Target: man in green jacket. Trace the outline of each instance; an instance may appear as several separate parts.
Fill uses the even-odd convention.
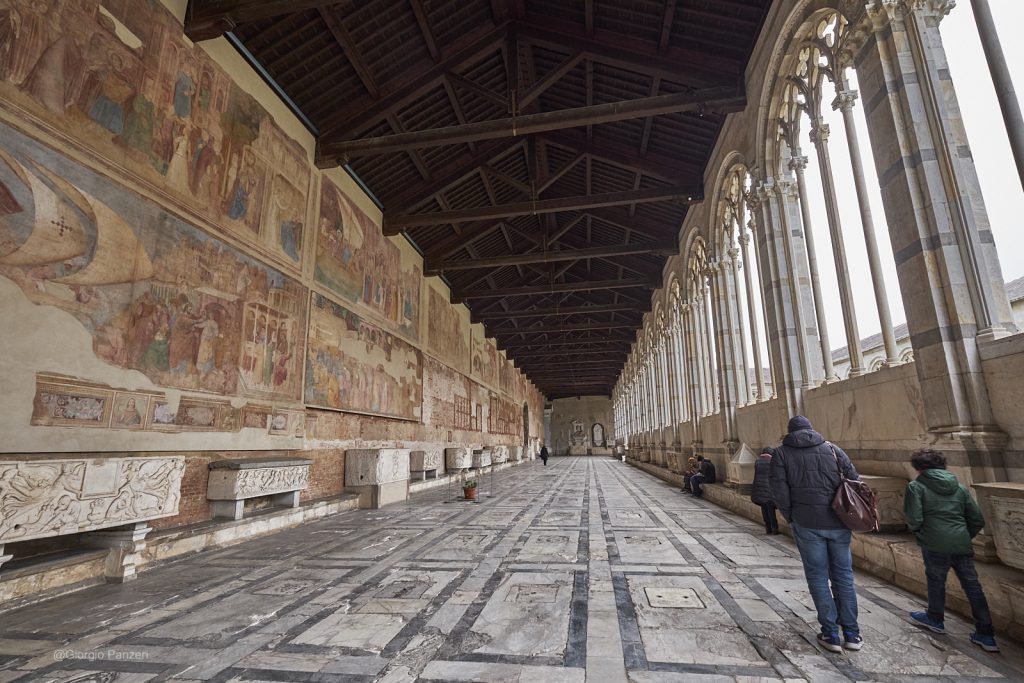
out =
[[[916,480],[909,482],[906,490],[904,512],[909,529],[915,533],[922,551],[927,581],[928,607],[926,612],[913,612],[909,615],[914,622],[937,633],[944,633],[945,585],[948,571],[952,567],[970,604],[977,631],[971,635],[971,641],[989,652],[998,652],[989,608],[975,568],[971,539],[981,531],[985,523],[982,513],[967,488],[959,483],[955,475],[947,471],[945,457],[937,451],[926,449],[914,452],[910,462],[918,473]]]

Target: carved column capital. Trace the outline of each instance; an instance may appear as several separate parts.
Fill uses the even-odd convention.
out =
[[[789,169],[793,171],[806,169],[808,161],[807,157],[799,153],[799,148],[794,149],[794,155],[789,160],[787,165]]]
[[[859,95],[858,91],[851,89],[838,89],[836,95],[832,103],[832,109],[846,112],[852,110]]]
[[[828,124],[823,123],[818,120],[814,120],[809,132],[810,141],[817,146],[827,145],[830,133],[830,128]]]

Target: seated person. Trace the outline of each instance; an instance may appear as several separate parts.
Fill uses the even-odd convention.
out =
[[[699,497],[703,495],[702,484],[712,484],[716,482],[716,470],[714,464],[709,460],[706,459],[701,455],[696,456],[699,472],[690,477],[690,484],[691,490],[694,496]]]
[[[683,474],[683,480],[682,493],[692,493],[691,484],[691,477],[699,472],[696,458],[690,457],[687,462],[687,467]]]

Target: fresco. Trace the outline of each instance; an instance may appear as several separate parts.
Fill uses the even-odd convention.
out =
[[[307,404],[331,409],[367,413],[410,420],[419,420],[421,414],[422,388],[420,353],[415,347],[375,325],[361,316],[317,293],[313,293],[310,308],[309,337],[306,360],[305,400]]]
[[[469,366],[469,343],[470,329],[466,320],[459,313],[458,309],[433,287],[428,286],[428,322],[427,349],[454,368],[465,371]]]
[[[112,365],[141,371],[157,385],[222,394],[299,400],[301,385],[300,350],[304,342],[306,289],[292,279],[184,223],[152,203],[9,128],[0,125],[0,274],[16,282],[33,303],[56,307],[73,315],[92,335],[95,355]]]
[[[158,2],[75,0],[6,0],[0,3],[0,101],[61,131],[220,228],[239,235],[271,257],[291,266],[300,263],[311,166],[303,149],[281,131],[255,99],[239,88],[203,50],[188,43],[176,18]]]
[[[498,386],[499,356],[493,340],[484,338],[482,329],[474,327],[472,339],[472,375],[488,386]]]
[[[457,430],[482,432],[484,428],[483,419],[483,407],[487,402],[488,390],[469,377],[445,364],[429,356],[424,356],[424,423],[433,427],[441,427]]]
[[[499,386],[502,392],[515,399],[518,398],[517,392],[518,386],[517,380],[519,373],[511,361],[505,359],[499,355],[498,358],[499,382]]]
[[[421,270],[417,264],[406,263],[398,246],[382,235],[380,230],[327,176],[322,176],[314,279],[347,301],[365,307],[403,336],[414,341],[418,338]]]

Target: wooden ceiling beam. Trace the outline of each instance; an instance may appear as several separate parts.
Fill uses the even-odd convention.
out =
[[[704,171],[703,166],[663,158],[650,153],[643,155],[637,154],[636,149],[609,141],[594,142],[588,140],[584,134],[568,130],[545,133],[541,136],[545,142],[579,153],[586,154],[595,160],[635,171],[640,171],[649,176],[670,182],[677,182],[682,178],[701,179]]]
[[[240,24],[307,11],[337,4],[339,0],[189,0],[185,16],[184,33],[194,42],[212,39],[234,30]]]
[[[562,53],[581,49],[589,60],[641,74],[658,76],[675,83],[704,87],[725,82],[741,82],[745,65],[743,60],[709,56],[705,51],[691,48],[669,47],[659,56],[656,44],[617,32],[596,30],[593,37],[587,36],[584,28],[571,22],[545,17],[539,22],[516,21],[513,25],[523,39]]]
[[[613,280],[598,280],[564,283],[555,283],[516,287],[505,287],[489,290],[461,291],[453,291],[451,299],[453,303],[463,303],[469,300],[518,296],[525,296],[537,294],[547,294],[557,292],[588,291],[640,287],[648,289],[655,289],[660,286],[660,278],[655,279],[641,278],[629,278]]]
[[[605,356],[608,358],[600,359],[608,362],[612,362],[616,360],[625,360],[627,357],[627,353],[623,351],[613,350],[589,349],[591,350],[573,350],[538,352],[512,352],[506,353],[506,356],[518,362],[524,363],[532,359],[547,359],[561,357],[588,356]]]
[[[418,26],[426,44],[428,51],[435,62],[440,61],[440,55],[433,32],[430,26],[429,20],[423,5],[423,0],[410,0],[411,7],[415,15]]]
[[[578,346],[592,349],[596,347],[605,346],[628,349],[633,344],[633,339],[622,337],[576,338],[571,338],[548,340],[510,341],[504,342],[500,339],[496,339],[498,350],[532,349],[536,350],[569,346]]]
[[[490,101],[503,109],[507,108],[508,102],[507,97],[475,82],[468,78],[453,72],[449,72],[444,75],[452,84],[468,91],[482,98]]]
[[[576,67],[584,58],[584,54],[581,51],[572,55],[534,84],[524,93],[519,97],[518,102],[519,106],[523,108],[528,106],[548,89]]]
[[[505,41],[507,24],[493,28],[488,26],[469,33],[464,39],[455,42],[448,57],[424,69],[407,73],[402,81],[381,94],[381,98],[374,100],[359,99],[316,122],[323,132],[321,139],[337,139],[351,137],[383,118],[390,111],[397,110],[439,86],[444,77],[479,62],[482,58],[499,50]],[[321,168],[337,164],[337,159],[318,154],[318,163]]]
[[[724,113],[740,111],[746,106],[746,99],[741,86],[717,86],[688,92],[672,93],[655,96],[524,115],[385,136],[340,140],[329,134],[321,135],[317,145],[321,158],[335,158],[385,154],[416,148],[424,148],[449,145],[471,141],[511,137],[658,115],[690,111]]]
[[[669,46],[672,28],[676,5],[676,0],[665,0],[663,15],[661,32],[658,45],[658,54],[662,55]]]
[[[678,253],[678,246],[674,244],[637,244],[633,245],[602,246],[577,249],[568,249],[549,251],[537,251],[526,253],[461,260],[424,260],[424,271],[426,275],[436,275],[445,271],[503,267],[531,263],[547,263],[588,258],[607,258],[639,254],[662,255],[674,255]]]
[[[478,323],[491,320],[497,320],[525,318],[595,314],[638,311],[642,313],[647,311],[639,311],[636,306],[631,304],[608,304],[604,305],[578,306],[551,308],[537,308],[526,310],[521,309],[499,312],[480,313],[471,315],[472,323]]]
[[[698,187],[668,186],[599,194],[521,202],[485,207],[477,207],[419,214],[396,215],[385,212],[383,229],[384,235],[396,235],[408,228],[530,215],[620,206],[635,203],[672,202],[687,205],[703,201],[702,189]]]
[[[320,7],[318,11],[334,38],[344,51],[357,75],[371,97],[377,100],[380,96],[380,91],[376,82],[355,42],[331,8]]]
[[[622,329],[625,326],[621,323],[570,323],[561,325],[545,325],[530,327],[504,328],[496,329],[488,328],[488,335],[500,333],[531,334],[539,334],[559,332],[578,332]]]

